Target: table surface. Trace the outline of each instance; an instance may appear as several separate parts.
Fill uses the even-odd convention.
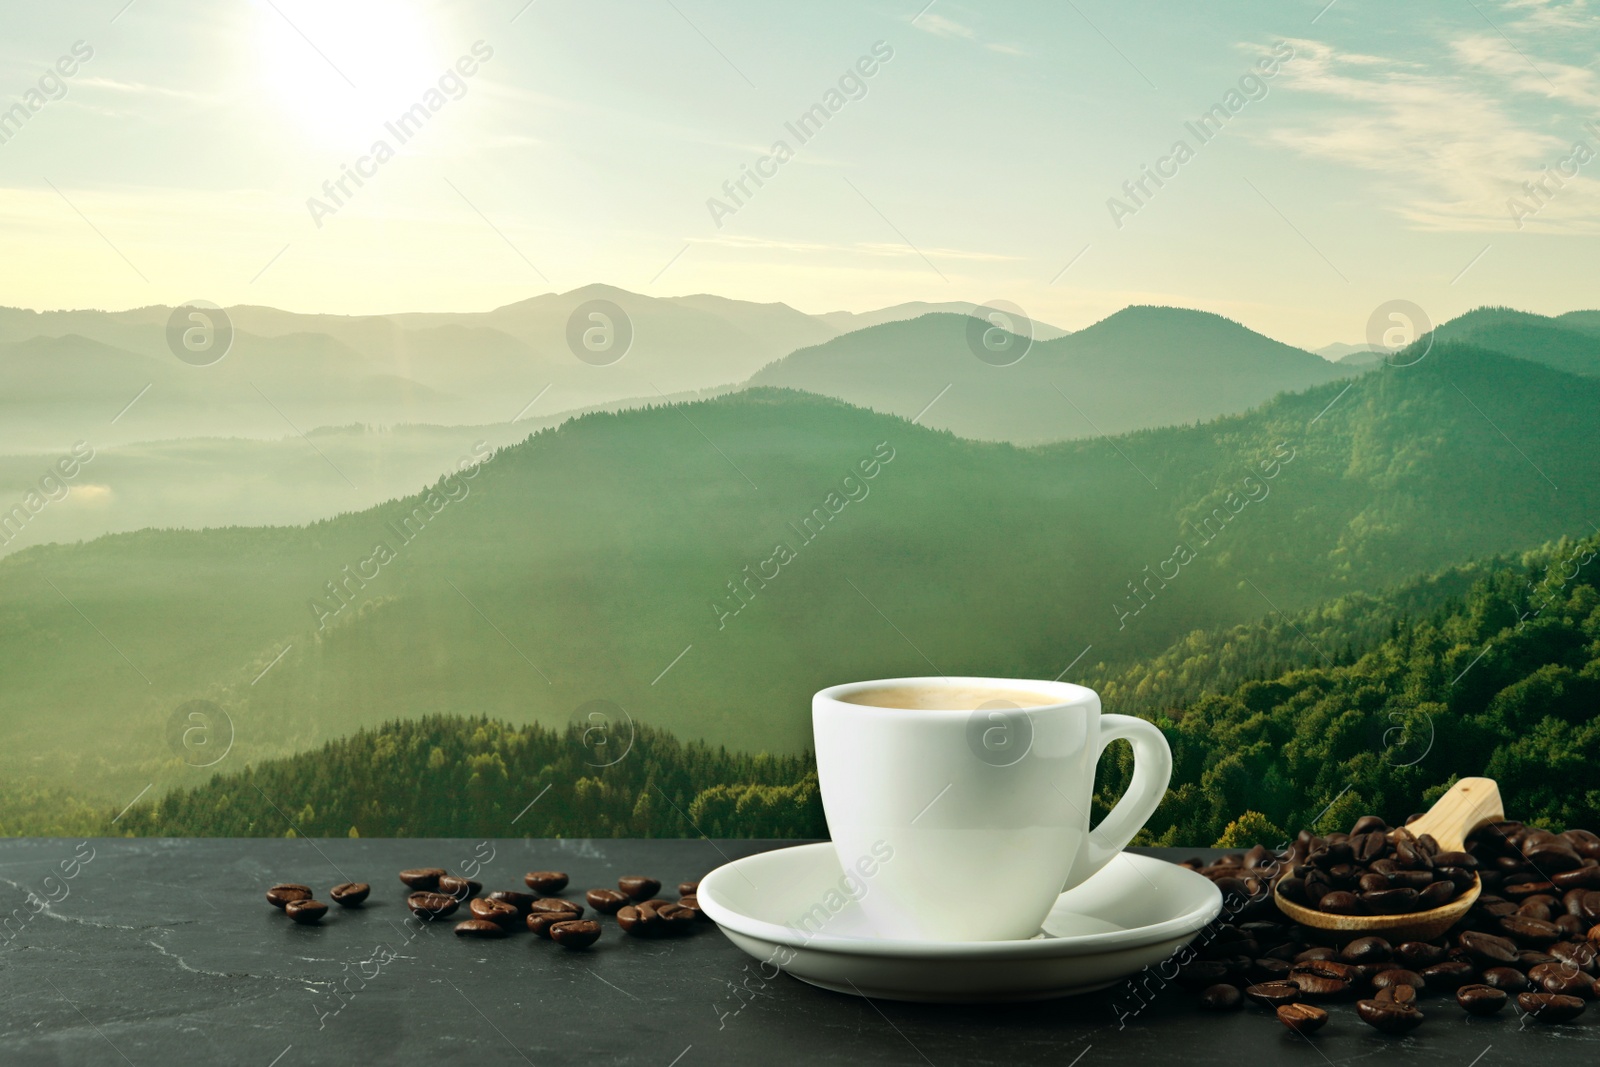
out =
[[[281,1067],[326,1063],[437,1064],[446,1056],[481,1064],[607,1063],[686,1067],[707,1063],[873,1063],[908,1064],[1295,1063],[1334,1065],[1404,1056],[1409,1063],[1463,1066],[1600,1063],[1600,1006],[1569,1027],[1522,1026],[1514,1013],[1469,1020],[1450,1001],[1430,999],[1426,1024],[1407,1038],[1384,1037],[1360,1023],[1346,1005],[1312,1041],[1292,1034],[1256,1007],[1223,1016],[1201,1014],[1185,991],[1168,986],[1122,1026],[1119,1011],[1134,1003],[1125,987],[1053,1002],[965,1007],[872,1001],[823,991],[782,975],[765,982],[757,965],[706,923],[691,938],[647,942],[622,935],[608,918],[604,938],[587,952],[571,952],[527,934],[490,942],[457,939],[446,922],[429,927],[408,920],[399,869],[434,865],[462,871],[476,860],[487,888],[520,888],[524,871],[550,868],[571,873],[573,895],[631,873],[658,877],[668,889],[734,858],[793,842],[677,840],[560,840],[12,839],[0,844],[0,897],[9,916],[0,939],[4,1005],[0,1062],[36,1065],[210,1063]],[[361,910],[334,909],[321,927],[298,927],[264,902],[263,891],[277,881],[306,882],[326,901],[326,888],[343,880],[372,882],[374,896]],[[1145,850],[1174,860],[1196,850]]]

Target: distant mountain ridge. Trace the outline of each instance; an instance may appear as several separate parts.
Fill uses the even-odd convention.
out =
[[[869,327],[784,357],[752,376],[750,384],[803,389],[908,418],[970,438],[1032,444],[1202,421],[1247,410],[1282,392],[1300,390],[1358,372],[1268,338],[1222,316],[1187,309],[1135,305],[1070,335],[1033,343],[1017,363],[997,367],[977,357],[970,341],[969,316],[940,313]]]

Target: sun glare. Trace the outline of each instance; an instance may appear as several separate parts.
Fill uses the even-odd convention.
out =
[[[452,60],[452,42],[444,39],[443,28],[427,4],[389,0],[259,0],[254,4],[255,24],[254,52],[263,93],[279,102],[288,119],[304,134],[326,144],[358,147],[377,133],[382,124],[412,105]]]

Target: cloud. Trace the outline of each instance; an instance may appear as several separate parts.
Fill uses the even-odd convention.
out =
[[[1481,35],[1451,41],[1451,50],[1455,59],[1463,65],[1498,77],[1516,92],[1544,97],[1592,109],[1600,109],[1600,76],[1590,69],[1544,59],[1536,62],[1499,36]]]
[[[969,27],[937,13],[927,12],[912,20],[912,25],[925,32],[945,38],[964,38],[970,40],[977,40],[976,32]]]
[[[96,89],[123,95],[148,96],[197,101],[208,101],[217,99],[213,96],[188,90],[173,89],[140,82],[129,82],[110,78],[90,76],[74,78],[71,85]]]
[[[941,38],[966,40],[980,44],[985,49],[996,53],[1013,56],[1025,56],[1031,54],[1019,45],[1001,42],[982,42],[975,29],[952,18],[930,11],[926,11],[912,19],[912,25],[919,30]]]
[[[1365,56],[1352,62],[1328,43],[1295,39],[1295,57],[1284,64],[1280,78],[1288,90],[1321,97],[1333,107],[1305,114],[1292,126],[1280,126],[1268,135],[1269,140],[1308,157],[1359,168],[1379,176],[1381,201],[1420,230],[1510,232],[1518,228],[1510,200],[1529,196],[1523,183],[1535,180],[1572,152],[1572,139],[1580,136],[1579,118],[1567,118],[1562,136],[1531,127],[1517,112],[1517,97],[1530,95],[1574,104],[1590,90],[1590,83],[1562,64],[1549,64],[1555,90],[1515,55],[1496,49],[1482,37],[1456,41],[1450,51],[1468,70],[1446,72],[1399,62],[1373,64]],[[1600,233],[1600,201],[1591,182],[1568,182],[1534,218],[1525,220],[1522,228],[1559,233]],[[1548,111],[1540,111],[1541,126],[1548,125]]]
[[[1591,11],[1587,0],[1508,0],[1502,6],[1505,11],[1518,13],[1522,16],[1507,25],[1515,31],[1534,32],[1546,30],[1593,29],[1600,27],[1600,16]]]

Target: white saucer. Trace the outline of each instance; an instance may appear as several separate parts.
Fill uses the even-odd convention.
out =
[[[1039,935],[1030,940],[950,943],[882,939],[876,935],[857,904],[839,892],[843,873],[831,842],[777,849],[731,862],[703,877],[698,890],[699,904],[736,945],[771,968],[778,967],[807,983],[838,992],[895,1000],[953,1002],[1033,1000],[1065,996],[1104,988],[1166,958],[1221,912],[1221,893],[1209,880],[1173,863],[1123,852],[1102,871],[1058,900]],[[968,889],[950,888],[951,907],[1004,907],[1003,888]],[[814,917],[808,933],[797,925],[808,912]]]

